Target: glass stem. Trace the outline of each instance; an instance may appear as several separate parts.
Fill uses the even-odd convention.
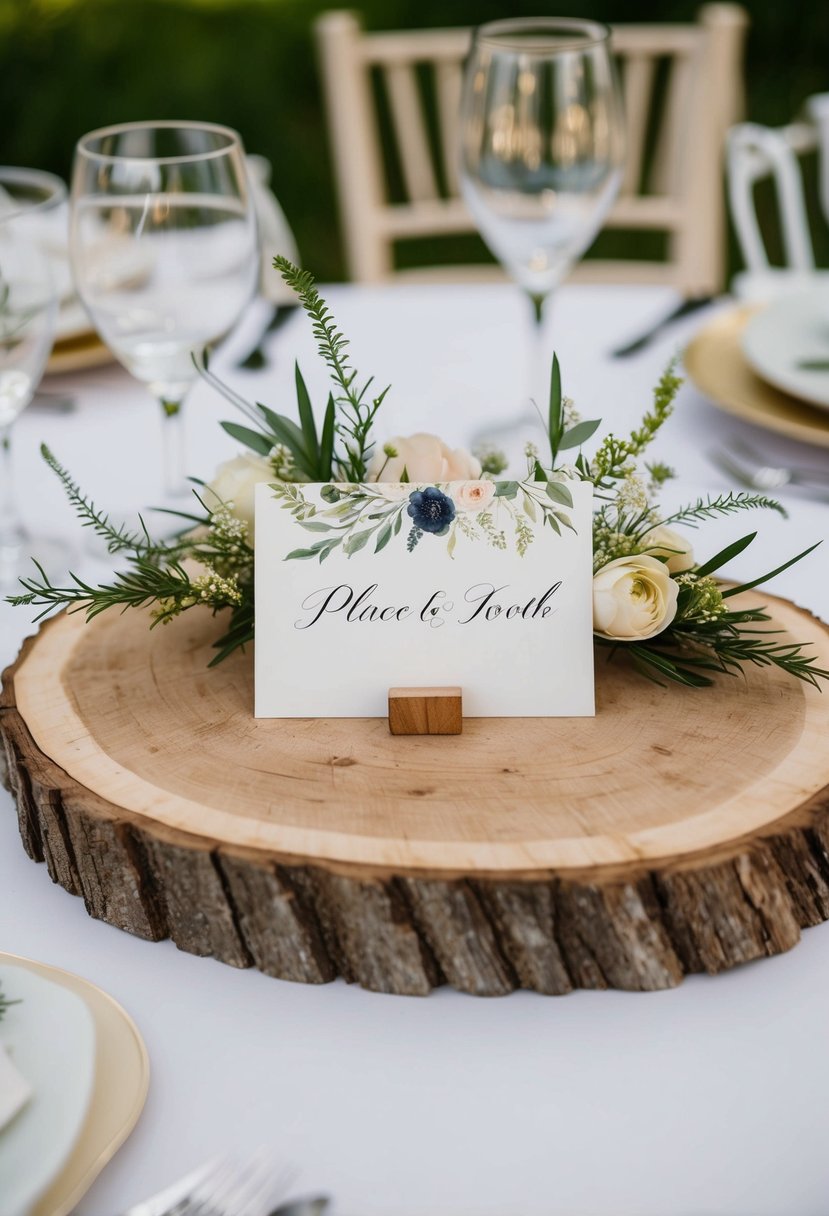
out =
[[[175,400],[160,398],[163,415],[163,490],[166,498],[181,498],[187,495],[189,490],[186,467],[184,419],[183,414],[184,399]]]
[[[547,416],[547,385],[549,370],[547,363],[547,346],[545,334],[544,313],[545,303],[548,297],[542,294],[528,293],[532,309],[532,332],[530,344],[530,353],[528,371],[528,390],[527,395],[533,420],[538,421],[538,410],[543,418]]]
[[[0,547],[15,546],[19,544],[22,537],[22,530],[14,492],[11,438],[11,424],[9,423],[0,429]]]

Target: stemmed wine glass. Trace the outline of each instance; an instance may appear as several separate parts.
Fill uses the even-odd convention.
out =
[[[0,588],[12,587],[23,573],[32,554],[47,562],[53,555],[57,544],[30,536],[20,519],[13,487],[11,452],[11,428],[17,417],[30,402],[38,386],[51,349],[57,310],[57,300],[48,250],[65,232],[65,213],[61,216],[67,193],[62,180],[50,174],[23,168],[1,167],[0,172],[0,460]]]
[[[209,123],[165,121],[123,124],[97,130],[81,138],[76,148],[70,199],[70,256],[77,290],[99,334],[121,363],[150,389],[162,407],[164,422],[164,490],[171,499],[187,491],[181,408],[197,373],[192,356],[222,339],[234,325],[254,292],[258,269],[257,231],[241,139],[234,130]]]
[[[461,108],[461,191],[489,248],[528,295],[533,307],[537,349],[530,396],[539,390],[543,309],[548,296],[591,244],[616,197],[622,178],[624,138],[621,98],[609,44],[610,28],[594,21],[561,18],[525,18],[496,21],[478,28],[466,67]]]

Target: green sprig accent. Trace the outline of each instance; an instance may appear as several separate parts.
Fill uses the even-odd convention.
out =
[[[318,292],[312,274],[296,266],[283,256],[274,258],[274,267],[279,270],[285,282],[297,295],[311,322],[319,351],[340,391],[336,401],[338,407],[336,428],[345,449],[345,457],[339,460],[344,480],[358,482],[365,481],[373,447],[371,431],[375,417],[389,390],[389,385],[375,397],[366,398],[374,378],[369,378],[361,388],[357,388],[357,371],[350,366],[346,353],[349,342],[337,327],[329,308]]]
[[[84,527],[90,527],[107,545],[107,550],[111,554],[123,551],[146,552],[153,547],[142,520],[143,534],[126,531],[126,527],[113,524],[108,515],[96,507],[93,501],[84,494],[68,472],[54,456],[46,444],[41,444],[40,451],[44,460],[61,482],[67,497]]]
[[[172,607],[184,599],[197,598],[195,589],[186,570],[176,561],[160,566],[139,556],[134,556],[130,568],[115,575],[112,582],[94,586],[70,572],[71,584],[62,587],[54,585],[38,562],[33,561],[40,578],[21,578],[20,583],[26,590],[25,594],[9,597],[8,602],[14,605],[33,605],[44,609],[34,619],[39,620],[54,609],[66,607],[69,612],[85,611],[87,622],[112,607],[135,608],[155,603],[169,602],[170,606],[155,618],[154,625],[179,613]]]
[[[631,433],[627,439],[619,439],[612,435],[607,436],[600,446],[592,462],[583,466],[583,470],[598,490],[610,489],[615,481],[623,479],[631,469],[632,462],[641,455],[655,438],[661,428],[673,412],[676,396],[683,382],[675,371],[677,360],[673,360],[663,373],[654,391],[653,407],[643,417],[641,425]]]
[[[779,641],[779,631],[746,629],[747,625],[770,621],[771,617],[761,608],[724,614],[709,623],[690,620],[648,642],[627,645],[623,648],[629,652],[639,670],[653,679],[660,675],[669,680],[694,687],[710,686],[714,681],[706,672],[736,676],[749,664],[759,667],[776,667],[791,676],[820,690],[819,681],[829,679],[829,671],[818,666],[816,657],[808,652],[807,644]]]
[[[780,502],[766,496],[745,491],[730,492],[714,497],[699,497],[695,502],[680,509],[660,522],[668,526],[679,523],[694,527],[703,520],[736,513],[745,510],[763,509],[774,510],[786,519],[787,512]]]

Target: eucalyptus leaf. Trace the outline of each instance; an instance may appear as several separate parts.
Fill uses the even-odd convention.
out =
[[[566,450],[579,447],[593,435],[601,424],[601,420],[587,420],[578,423],[564,432],[558,445],[558,451]]]
[[[569,489],[560,482],[548,481],[546,485],[546,491],[548,496],[554,501],[564,506],[573,508],[573,499]]]
[[[387,545],[393,534],[392,523],[387,523],[380,530],[374,552],[378,553]]]
[[[343,550],[349,557],[363,548],[374,533],[375,529],[371,528],[352,534],[343,544]]]

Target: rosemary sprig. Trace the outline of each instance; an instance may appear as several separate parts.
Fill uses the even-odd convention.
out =
[[[701,673],[708,671],[731,675],[738,675],[746,664],[762,667],[773,666],[819,690],[819,680],[829,680],[829,671],[819,667],[815,656],[807,653],[806,644],[779,641],[779,630],[747,630],[743,626],[748,623],[772,619],[760,608],[721,618],[716,623],[708,625],[692,622],[681,625],[650,641],[625,646],[640,671],[660,683],[658,676],[693,687],[710,686],[714,679]]]
[[[763,495],[742,491],[736,492],[731,491],[715,497],[699,497],[695,502],[684,507],[660,521],[668,527],[678,522],[694,528],[702,520],[713,518],[719,515],[730,515],[743,510],[764,509],[774,510],[787,519],[787,512],[780,502]]]
[[[154,547],[141,519],[143,533],[128,532],[125,527],[113,524],[108,515],[96,507],[93,501],[84,494],[68,472],[54,456],[46,444],[41,444],[40,451],[43,459],[60,480],[70,503],[84,527],[89,527],[102,539],[106,542],[108,553],[113,554],[123,551],[147,553]]]
[[[70,572],[71,584],[64,586],[54,585],[40,564],[34,560],[40,578],[20,578],[25,594],[8,597],[12,605],[32,605],[44,609],[33,619],[40,620],[54,609],[64,607],[70,612],[85,611],[87,621],[112,607],[133,608],[166,602],[176,603],[189,598],[197,599],[198,595],[186,570],[176,560],[161,566],[137,554],[132,557],[130,568],[116,573],[111,582],[93,586]],[[176,614],[171,607],[155,618],[153,625]]]

